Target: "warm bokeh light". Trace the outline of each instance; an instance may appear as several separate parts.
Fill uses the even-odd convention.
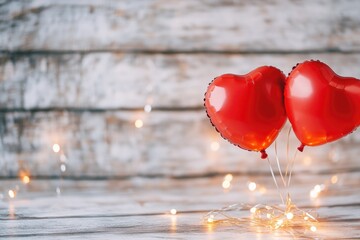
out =
[[[249,182],[248,185],[248,189],[251,191],[255,191],[257,186],[255,182]]]
[[[310,230],[313,232],[316,232],[317,230],[318,229],[314,226],[311,226]]]
[[[150,104],[146,104],[144,107],[144,111],[147,113],[150,113],[152,109],[152,106]]]
[[[314,187],[310,192],[310,197],[313,198],[313,199],[318,197],[320,193],[321,192],[325,189],[325,185],[323,184],[318,185],[320,184],[314,186]]]
[[[230,188],[231,184],[230,181],[225,181],[227,180],[223,181],[222,186],[225,190],[226,189]]]
[[[294,214],[290,212],[286,214],[287,219],[290,220],[294,218]]]
[[[138,128],[142,128],[143,126],[143,121],[139,119],[138,118],[135,122],[135,127]]]
[[[331,182],[332,184],[336,184],[338,181],[338,176],[337,175],[333,175],[331,178]]]
[[[225,181],[229,181],[229,182],[233,180],[233,175],[232,174],[228,174],[226,175],[225,175],[224,179]]]
[[[9,197],[11,198],[15,198],[15,194],[16,196],[15,191],[10,189],[8,192]]]
[[[313,190],[310,191],[310,197],[313,198],[317,198],[319,194],[319,192],[318,192],[313,189]]]
[[[175,209],[171,209],[170,212],[172,215],[176,215],[177,214],[177,210]]]
[[[26,184],[30,183],[30,177],[26,175],[22,177],[22,181],[25,185]]]
[[[257,208],[256,207],[252,207],[250,210],[250,212],[254,214],[255,212],[256,214]]]
[[[61,170],[61,172],[65,172],[66,170],[66,165],[65,164],[61,164],[60,168]]]
[[[54,143],[52,148],[55,153],[58,153],[59,152],[61,148],[60,149],[60,145],[55,143],[55,145]]]
[[[215,141],[213,141],[210,146],[211,150],[214,151],[218,151],[220,147],[220,146],[219,142]]]

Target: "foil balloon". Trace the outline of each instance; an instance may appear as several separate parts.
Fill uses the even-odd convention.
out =
[[[233,144],[247,150],[262,152],[262,158],[267,158],[266,149],[276,138],[287,118],[284,105],[283,94],[286,76],[278,69],[270,66],[262,66],[245,75],[224,74],[214,79],[209,85],[205,97],[205,106],[208,116],[218,132],[226,139]]]
[[[360,124],[360,80],[350,77],[343,77],[338,75],[327,65],[319,61],[307,61],[297,65],[288,76],[285,88],[285,105],[288,117],[292,125],[295,134],[302,144],[298,149],[302,152],[304,145],[315,146],[327,143],[341,138],[355,130]]]

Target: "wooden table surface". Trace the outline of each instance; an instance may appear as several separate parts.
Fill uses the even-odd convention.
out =
[[[270,176],[245,176],[235,175],[230,190],[224,190],[221,185],[224,176],[218,176],[195,178],[172,179],[164,178],[143,178],[95,180],[58,179],[48,180],[33,180],[26,186],[18,180],[2,180],[3,200],[0,206],[1,229],[0,236],[15,239],[27,238],[32,239],[151,239],[302,239],[290,237],[287,233],[279,231],[269,234],[263,234],[250,231],[243,232],[240,227],[220,225],[213,225],[202,222],[202,218],[208,211],[213,210],[236,203],[258,203],[277,204],[280,200]],[[337,173],[338,182],[332,185],[330,181],[333,174],[299,174],[294,176],[294,181],[290,190],[293,200],[300,207],[311,207],[317,209],[320,220],[316,234],[307,230],[306,235],[311,239],[360,239],[360,197],[359,172]],[[316,184],[325,184],[325,190],[315,199],[309,198],[309,192]],[[19,188],[15,199],[9,199],[7,192],[9,188]],[[249,181],[257,182],[257,189],[253,192],[248,190],[247,185]],[[168,212],[174,208],[179,212],[173,216]],[[57,194],[55,189],[60,185],[61,195]]]
[[[204,224],[201,219],[207,212],[236,203],[256,203],[278,204],[280,200],[266,165],[259,160],[259,154],[242,151],[223,140],[211,125],[203,107],[203,95],[209,82],[215,77],[225,73],[244,74],[259,66],[266,65],[276,66],[287,74],[296,63],[311,59],[318,59],[327,63],[340,75],[360,77],[360,1],[350,0],[337,1],[253,0],[229,1],[220,0],[176,1],[152,0],[126,0],[40,1],[2,0],[0,6],[0,238],[23,239],[245,239],[292,239],[289,235],[280,231],[269,234],[262,234],[244,230],[240,227]],[[299,206],[317,208],[320,215],[317,233],[306,232],[306,236],[315,239],[360,239],[360,171],[358,159],[359,154],[360,130],[336,142],[313,148],[306,148],[295,165],[296,170],[291,189],[292,200]],[[279,158],[285,160],[288,123],[279,137]],[[225,191],[222,187],[223,176],[231,170],[234,175],[231,188]],[[315,184],[325,184],[325,189],[315,200],[308,197]],[[26,185],[13,178],[24,172],[35,177]],[[258,183],[257,191],[251,192],[246,185],[250,180]],[[300,145],[293,135],[290,139],[291,151]],[[9,198],[8,189],[18,189],[15,198]],[[143,128],[134,127],[137,120],[143,121]],[[55,143],[62,150],[57,153],[53,153]],[[174,216],[168,212],[174,208],[179,212]],[[329,183],[335,175],[338,180],[336,184]],[[150,106],[152,110],[149,114],[144,108]],[[61,194],[57,194],[56,189],[60,186]]]

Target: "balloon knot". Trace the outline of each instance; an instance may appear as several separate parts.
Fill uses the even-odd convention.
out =
[[[300,152],[303,152],[305,146],[306,145],[302,144],[297,148]]]
[[[262,159],[266,159],[268,156],[268,155],[265,150],[261,150],[260,153],[261,153],[261,157]]]

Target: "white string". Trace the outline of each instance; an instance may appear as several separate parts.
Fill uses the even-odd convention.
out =
[[[295,150],[294,156],[292,160],[290,171],[289,175],[288,182],[287,186],[290,186],[291,179],[293,168],[297,154],[297,150]]]
[[[275,150],[275,155],[277,164],[278,170],[280,174],[281,179],[284,185],[285,188],[286,186],[286,185],[282,172],[280,165],[279,158],[278,159],[277,145],[277,141],[275,141],[275,146],[274,144]]]
[[[289,155],[290,135],[292,129],[291,125],[290,127],[287,135],[287,139],[286,154],[286,160],[287,162],[286,167],[285,178],[286,178],[288,174],[289,162],[290,162],[289,159],[290,161]]]
[[[267,159],[270,169],[274,182],[277,188],[277,190],[281,199],[283,205],[284,204],[285,206],[285,203],[282,195],[280,190],[276,179],[271,165],[270,162],[269,158],[267,156]]]

